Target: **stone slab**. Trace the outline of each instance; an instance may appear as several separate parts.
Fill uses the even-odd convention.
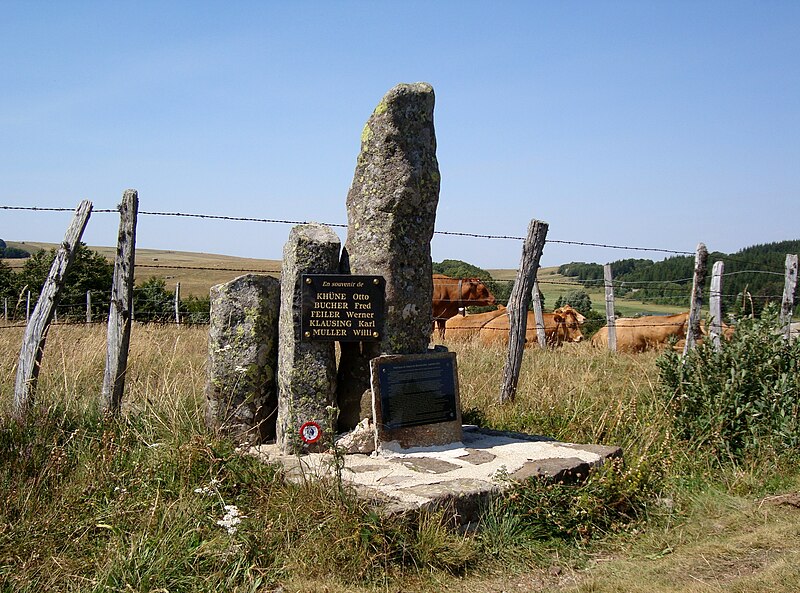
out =
[[[443,445],[462,441],[461,409],[459,394],[456,355],[450,352],[432,352],[418,355],[387,355],[377,357],[370,361],[373,419],[376,432],[376,448],[383,448],[383,443],[396,441],[402,447]],[[424,402],[440,402],[433,407],[440,406],[439,412],[445,412],[443,416],[453,420],[399,426],[388,424],[389,410],[383,410],[383,403],[388,400],[398,409],[391,416],[402,415],[402,407],[410,407],[409,415],[413,416],[418,411],[413,408],[425,408]],[[400,377],[397,395],[389,399],[383,389],[388,387],[383,380],[385,372],[395,370]],[[405,387],[410,390],[411,394],[404,393]],[[434,416],[438,409],[433,409]]]
[[[423,509],[448,508],[459,523],[464,524],[478,520],[488,501],[525,479],[539,477],[551,480],[584,478],[590,467],[600,465],[609,459],[623,455],[620,447],[563,443],[548,438],[481,429],[474,426],[464,426],[460,442],[442,446],[403,448],[397,443],[385,443],[380,452],[372,455],[345,455],[342,475],[344,480],[386,513],[413,513]],[[287,478],[301,480],[313,476],[333,476],[333,456],[328,453],[315,453],[300,457],[282,455],[275,445],[260,445],[249,452],[266,462],[282,464],[286,469]]]

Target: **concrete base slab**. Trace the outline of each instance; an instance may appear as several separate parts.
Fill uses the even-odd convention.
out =
[[[610,458],[622,456],[620,447],[564,443],[543,437],[482,429],[474,426],[464,426],[462,442],[445,445],[404,449],[395,443],[384,443],[380,451],[371,455],[353,454],[344,456],[343,480],[355,487],[359,494],[372,500],[386,513],[405,513],[441,507],[451,509],[460,524],[476,521],[488,502],[505,490],[529,478],[540,477],[555,481],[573,482],[585,479],[591,467],[600,465]],[[275,445],[261,445],[251,449],[250,453],[267,462],[277,462],[283,464],[288,479],[297,480],[334,475],[334,456],[328,453],[315,453],[303,456],[284,456]]]

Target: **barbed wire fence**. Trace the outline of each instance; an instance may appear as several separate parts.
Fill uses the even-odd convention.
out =
[[[209,323],[209,311],[191,309],[185,298],[167,309],[163,300],[139,296],[135,303],[134,320],[163,323]],[[670,280],[644,280],[630,281],[612,280],[611,285],[616,292],[622,294],[646,292],[645,298],[652,300],[655,292],[658,303],[677,305],[687,304],[692,277]],[[63,299],[56,308],[55,323],[104,323],[103,316],[109,305],[109,294],[94,291],[85,299]],[[162,211],[138,211],[140,216],[166,217],[271,224],[296,225],[307,224],[308,221],[270,218]],[[137,263],[134,268],[144,270],[198,271],[265,274],[280,274],[280,268],[235,267]],[[668,248],[635,246],[561,239],[547,239],[546,243],[640,252],[660,253],[672,256],[694,256],[694,252]],[[22,322],[23,307],[26,321],[39,296],[31,293],[24,298],[4,299],[3,319],[7,322]],[[538,285],[562,286],[571,289],[602,288],[607,284],[603,279],[582,279],[571,281],[540,278]],[[436,230],[433,234],[474,239],[524,241],[525,237],[460,231]],[[727,299],[748,299],[752,302],[780,301],[784,295],[772,294],[745,295],[738,293],[717,293],[721,297]],[[61,207],[17,206],[0,205],[0,210],[15,211],[72,213],[74,209]],[[765,275],[784,276],[784,272],[771,268],[738,270],[722,274],[726,278],[744,275]],[[725,255],[724,262],[753,266],[753,261]],[[511,285],[515,280],[495,278],[477,278],[495,285]],[[116,215],[120,212],[116,209],[94,209],[93,213]],[[347,228],[343,223],[322,223],[330,227]],[[509,299],[498,299],[499,304],[507,305]],[[473,304],[467,299],[463,301],[465,307]]]

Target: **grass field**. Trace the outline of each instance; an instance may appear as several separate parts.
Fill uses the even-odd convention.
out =
[[[544,267],[539,269],[537,276],[540,290],[545,297],[545,309],[551,310],[554,304],[558,298],[568,292],[581,289],[585,290],[592,300],[592,308],[605,315],[605,294],[603,288],[584,288],[576,279],[558,274],[558,267]],[[685,307],[667,305],[647,304],[631,299],[616,299],[615,308],[619,315],[625,317],[630,317],[638,315],[671,314],[688,310],[688,300]],[[495,270],[487,270],[495,280],[514,280],[516,276],[516,270],[493,269]]]
[[[461,397],[466,418],[488,427],[526,431],[572,442],[618,444],[625,450],[625,464],[606,467],[581,488],[529,483],[488,511],[478,533],[462,534],[445,529],[446,516],[431,514],[416,521],[387,519],[335,483],[286,484],[277,469],[236,453],[232,445],[205,430],[203,420],[207,328],[147,326],[136,324],[133,331],[124,415],[119,421],[103,422],[96,412],[103,371],[105,331],[104,326],[55,326],[50,330],[32,418],[22,427],[3,417],[0,423],[0,591],[235,591],[261,593],[283,591],[446,591],[450,592],[553,591],[576,593],[779,592],[796,591],[800,576],[800,476],[796,456],[763,451],[743,462],[718,464],[704,450],[693,450],[673,435],[665,402],[659,394],[658,354],[612,355],[578,343],[553,351],[529,350],[525,353],[516,402],[502,406],[496,402],[505,353],[471,344],[451,345],[458,354]],[[0,407],[9,411],[22,328],[0,328]],[[234,505],[242,521],[232,533],[218,524]]]
[[[154,276],[165,278],[168,289],[173,290],[177,282],[181,282],[181,296],[207,297],[211,286],[229,281],[249,271],[258,271],[279,277],[281,262],[277,260],[269,260],[190,252],[143,249],[136,249],[135,282],[138,284]],[[54,248],[56,244],[27,242],[8,242],[8,246],[21,248],[33,252],[37,250]],[[115,248],[90,246],[91,249],[105,256],[110,262],[114,262]],[[25,259],[6,259],[5,262],[15,269],[22,268]]]

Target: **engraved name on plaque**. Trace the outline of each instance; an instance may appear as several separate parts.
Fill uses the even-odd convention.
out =
[[[301,340],[306,341],[340,341],[351,342],[380,340],[383,329],[385,300],[385,278],[377,276],[328,275],[301,275]]]

